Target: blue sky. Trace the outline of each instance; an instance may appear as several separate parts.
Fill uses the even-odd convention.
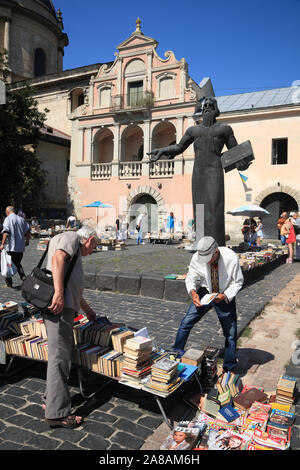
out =
[[[134,31],[136,18],[140,17],[142,21],[141,29],[145,35],[155,38],[159,43],[157,51],[162,58],[165,51],[172,50],[179,61],[184,56],[189,66],[189,74],[198,83],[205,77],[210,76],[217,96],[273,88],[290,86],[294,80],[300,80],[299,22],[300,16],[300,0],[215,0],[210,2],[198,0],[191,0],[187,2],[176,0],[126,0],[116,0],[112,2],[100,0],[53,0],[55,7],[62,10],[65,31],[69,37],[70,44],[65,50],[64,69],[68,69],[101,62],[113,61],[117,46]]]

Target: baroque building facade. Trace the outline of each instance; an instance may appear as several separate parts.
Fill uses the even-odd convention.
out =
[[[149,152],[155,148],[179,142],[187,128],[194,125],[193,114],[197,99],[215,95],[211,81],[208,77],[198,83],[190,77],[185,59],[177,59],[174,52],[168,50],[162,58],[157,54],[157,40],[143,34],[139,18],[132,34],[119,45],[113,61],[64,70],[62,64],[63,48],[69,43],[63,29],[61,11],[56,12],[51,0],[0,0],[0,48],[8,41],[10,46],[11,88],[16,89],[28,85],[32,86],[40,110],[48,108],[47,121],[39,150],[43,164],[49,173],[45,209],[48,214],[60,211],[65,214],[75,212],[79,219],[96,218],[96,210],[83,207],[94,201],[101,201],[112,206],[99,212],[99,226],[114,225],[116,217],[122,214],[133,228],[137,212],[146,211],[148,215],[144,221],[144,230],[158,230],[164,226],[167,215],[172,211],[185,229],[192,218],[191,178],[194,161],[193,145],[173,160],[163,160],[149,164]],[[264,219],[264,233],[269,238],[277,238],[276,220],[282,210],[298,210],[300,206],[300,184],[298,176],[300,142],[297,137],[300,124],[300,93],[297,84],[288,88],[216,97],[221,113],[217,120],[230,124],[239,143],[250,139],[256,159],[244,174],[248,179],[242,182],[239,172],[235,170],[225,174],[225,212],[247,203],[258,204],[268,209],[271,215]],[[14,66],[13,44],[20,35],[11,33],[21,29],[14,26],[15,20],[19,25],[21,12],[25,23],[27,19],[25,11],[29,6],[41,28],[22,51],[23,65]],[[52,52],[45,63],[54,68],[46,68],[45,74],[35,75],[35,49],[43,48],[44,32],[48,29]],[[226,231],[234,239],[241,239],[242,218],[225,215]],[[30,28],[24,25],[24,34]]]

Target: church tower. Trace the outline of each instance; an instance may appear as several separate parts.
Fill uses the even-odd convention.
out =
[[[10,76],[8,81],[12,83],[28,79],[46,75],[60,73],[63,69],[63,61],[64,49],[68,44],[68,38],[67,34],[63,32],[63,24],[61,12],[55,10],[52,0],[0,0],[0,52],[7,51],[8,63],[10,71]]]

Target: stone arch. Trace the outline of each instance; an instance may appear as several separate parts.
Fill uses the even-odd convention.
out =
[[[156,201],[157,205],[158,213],[158,229],[162,228],[163,226],[164,219],[167,213],[167,210],[165,202],[161,195],[159,191],[154,188],[150,186],[146,185],[147,186],[138,186],[137,188],[130,192],[124,204],[123,213],[125,216],[127,221],[129,222],[129,216],[130,208],[140,197],[144,195],[148,195],[152,197]]]
[[[260,205],[265,198],[271,194],[280,192],[285,193],[289,195],[293,198],[294,198],[297,203],[299,208],[300,208],[300,193],[296,190],[286,185],[276,185],[269,187],[260,192],[255,199],[254,204],[259,205]]]
[[[128,75],[132,74],[136,75],[137,74],[145,74],[146,72],[146,66],[143,60],[134,58],[127,63],[124,71],[124,75]]]
[[[93,163],[111,163],[113,159],[114,145],[114,136],[112,130],[104,127],[98,130],[95,134],[93,140]]]
[[[140,125],[136,124],[131,124],[124,129],[121,135],[121,156],[120,161],[125,162],[140,161],[143,157],[143,151],[142,147],[144,143],[144,133],[143,129]]]
[[[153,128],[151,134],[151,149],[163,147],[176,143],[176,127],[173,122],[165,120],[166,121],[161,121],[156,124]]]

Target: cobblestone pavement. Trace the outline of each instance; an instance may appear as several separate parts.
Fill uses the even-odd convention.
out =
[[[44,421],[41,406],[41,398],[44,391],[46,370],[46,364],[18,359],[11,369],[16,370],[20,364],[27,367],[8,378],[0,378],[0,449],[30,449],[51,450],[55,449],[86,450],[140,449],[153,432],[160,426],[163,420],[156,403],[149,394],[113,382],[101,391],[97,392],[92,399],[84,399],[80,394],[76,371],[71,371],[70,386],[74,408],[85,417],[84,425],[75,430],[57,429],[51,431]],[[171,348],[180,321],[188,306],[184,303],[164,301],[150,298],[86,290],[85,297],[98,314],[109,316],[113,320],[121,320],[136,328],[147,326],[150,335],[154,337],[157,344],[164,348]],[[237,299],[238,321],[238,329],[239,335],[245,328],[261,311],[266,303],[272,299],[300,270],[300,262],[289,265],[282,265],[259,281],[247,287],[240,292]],[[222,348],[224,341],[220,326],[213,309],[192,330],[187,347],[203,348],[209,344]],[[165,401],[168,416],[180,418],[185,410],[182,402],[175,398]],[[87,394],[99,389],[108,380],[95,374],[88,374],[85,390]],[[42,254],[33,246],[25,253],[23,265],[27,274]],[[0,290],[0,301],[13,300],[21,302],[22,298],[18,287],[9,289],[1,285]],[[151,255],[151,247],[144,245],[132,249],[145,248]],[[175,247],[162,247],[168,250]]]

